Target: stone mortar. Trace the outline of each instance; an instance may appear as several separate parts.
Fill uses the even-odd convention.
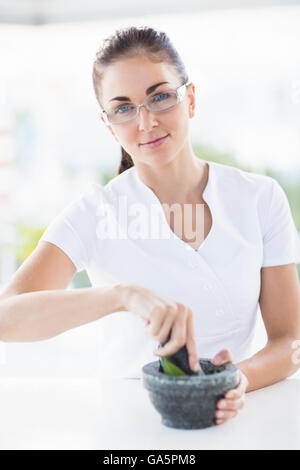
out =
[[[162,420],[162,424],[169,427],[184,429],[199,429],[209,427],[215,425],[215,417],[216,405],[220,398],[229,390],[237,387],[240,379],[238,367],[234,364],[228,363],[216,367],[208,358],[200,358],[199,362],[203,371],[200,371],[198,375],[182,376],[169,375],[164,373],[159,361],[151,362],[142,367],[142,380],[144,387],[148,390],[150,399],[156,410],[160,413]]]

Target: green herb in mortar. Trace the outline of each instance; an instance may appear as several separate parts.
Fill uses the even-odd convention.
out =
[[[188,352],[186,346],[184,346],[177,351],[177,352],[170,356],[164,357],[159,356],[159,361],[163,372],[169,375],[180,375],[184,376],[193,375],[198,375],[203,373],[201,369],[198,373],[190,369],[189,362]],[[159,347],[163,347],[170,339],[171,335],[170,331],[168,338],[164,343],[159,345]]]
[[[159,357],[159,361],[162,368],[164,372],[165,373],[169,375],[182,376],[187,376],[187,374],[182,371],[182,370],[167,359],[164,357]]]

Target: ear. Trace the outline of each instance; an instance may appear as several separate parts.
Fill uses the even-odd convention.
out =
[[[188,98],[189,102],[188,106],[189,114],[189,118],[193,118],[195,114],[195,108],[196,104],[195,95],[195,85],[192,83],[191,83],[188,88]]]
[[[118,140],[113,130],[110,125],[107,124],[102,114],[100,112],[100,117],[102,121],[109,130],[117,142],[118,142]]]

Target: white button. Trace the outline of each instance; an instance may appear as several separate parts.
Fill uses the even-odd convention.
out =
[[[198,267],[200,264],[200,260],[198,256],[196,255],[198,254],[192,254],[192,255],[188,257],[188,265],[193,268]]]
[[[189,263],[189,267],[194,268],[198,267],[199,266],[199,262],[195,260],[190,260]]]
[[[207,283],[207,282],[203,284],[203,289],[207,291],[212,291],[213,289],[213,285],[211,283]]]
[[[224,311],[222,308],[217,308],[216,311],[216,316],[221,317],[219,316],[223,316],[225,312]]]
[[[185,249],[188,251],[192,251],[193,250],[192,246],[190,246],[187,242],[185,245]]]

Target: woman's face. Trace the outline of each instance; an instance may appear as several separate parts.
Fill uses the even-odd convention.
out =
[[[158,113],[150,113],[145,107],[141,107],[137,118],[130,122],[116,125],[112,124],[107,126],[115,138],[132,158],[136,166],[140,163],[151,165],[164,165],[174,159],[178,153],[184,149],[187,144],[189,118],[193,117],[195,105],[194,85],[190,84],[187,88],[185,98],[171,109]],[[142,56],[136,56],[131,58],[120,60],[110,66],[106,67],[101,85],[101,104],[105,111],[109,111],[121,105],[129,103],[137,104],[144,103],[149,97],[161,92],[173,90],[182,85],[179,75],[169,64],[163,62],[155,63]],[[166,136],[168,136],[160,146],[152,148],[148,148],[141,144]],[[160,82],[169,82],[156,87],[149,96],[145,93],[148,88]],[[129,97],[128,101],[113,100],[113,98],[122,96]],[[101,119],[105,122],[102,115]]]

